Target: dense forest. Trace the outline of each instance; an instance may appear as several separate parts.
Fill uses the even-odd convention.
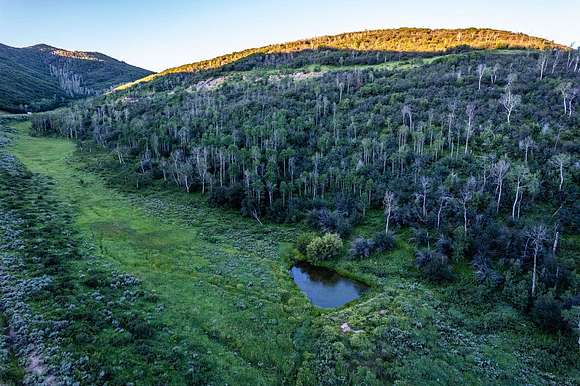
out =
[[[579,224],[579,115],[576,107],[580,76],[579,52],[535,38],[488,30],[439,31],[432,35],[422,30],[396,30],[389,39],[381,40],[384,32],[367,32],[254,50],[168,72],[110,94],[82,101],[66,109],[33,117],[32,133],[39,136],[57,135],[75,139],[85,152],[106,148],[111,154],[107,167],[118,171],[121,183],[140,189],[161,181],[187,192],[201,192],[213,206],[233,208],[259,223],[306,223],[319,233],[307,233],[296,240],[294,256],[318,262],[344,258],[359,261],[394,247],[396,237],[405,237],[415,247],[415,265],[425,281],[444,286],[453,281],[459,270],[469,267],[481,303],[505,301],[549,333],[565,335],[564,345],[575,351],[580,330]],[[341,377],[326,364],[337,358],[325,348],[309,363],[318,383]],[[385,219],[370,238],[352,234],[353,228],[370,214],[380,212]],[[390,379],[375,368],[374,377]]]
[[[29,47],[17,48],[0,44],[0,110],[15,112],[42,111],[56,108],[71,100],[96,95],[120,84],[134,80],[150,74],[150,71],[133,66],[96,52],[69,51],[42,44]]]

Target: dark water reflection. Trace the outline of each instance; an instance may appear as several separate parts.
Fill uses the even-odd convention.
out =
[[[302,291],[314,305],[323,308],[336,308],[360,297],[363,292],[369,288],[365,285],[346,278],[340,275],[336,272],[330,269],[315,266],[306,262],[298,262],[291,268],[290,273],[294,281]]]

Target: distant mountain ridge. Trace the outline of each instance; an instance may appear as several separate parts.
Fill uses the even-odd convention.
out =
[[[50,109],[64,104],[67,100],[99,94],[120,84],[138,79],[151,74],[151,72],[128,64],[97,52],[71,51],[44,44],[38,44],[30,47],[16,48],[0,44],[0,109],[13,112],[36,111]]]
[[[167,69],[131,83],[117,87],[123,89],[137,83],[146,82],[168,74],[181,73],[188,73],[218,68],[252,56],[288,53],[297,53],[301,51],[326,49],[360,51],[383,51],[409,53],[439,53],[463,47],[473,49],[534,49],[538,50],[555,49],[565,49],[566,47],[549,40],[520,33],[484,28],[442,29],[414,28],[401,28],[397,29],[386,29],[352,32],[335,35],[330,35],[248,49],[224,55],[211,59],[192,63]]]

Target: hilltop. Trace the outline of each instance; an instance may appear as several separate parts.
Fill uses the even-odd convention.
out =
[[[337,35],[330,35],[249,49],[220,56],[215,58],[174,67],[121,86],[117,89],[123,89],[137,83],[146,82],[169,74],[188,73],[219,68],[252,57],[257,60],[267,60],[268,55],[292,54],[291,57],[295,59],[302,52],[333,50],[354,52],[395,53],[420,54],[424,56],[430,54],[437,54],[456,49],[534,49],[538,50],[557,49],[565,49],[566,47],[549,40],[520,33],[483,28],[447,29],[407,28],[385,29],[345,33]]]
[[[0,109],[15,112],[46,110],[64,104],[67,100],[99,94],[119,84],[134,80],[150,74],[151,72],[128,64],[97,52],[69,51],[44,44],[40,44],[29,47],[17,48],[0,44]]]

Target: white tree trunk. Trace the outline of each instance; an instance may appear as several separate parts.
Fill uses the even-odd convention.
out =
[[[502,192],[502,181],[500,181],[499,186],[498,198],[497,201],[496,212],[499,212],[500,205]]]
[[[464,226],[464,231],[466,235],[467,233],[467,218],[466,207],[465,200],[463,204],[463,208]]]
[[[520,188],[520,179],[518,178],[517,184],[515,197],[514,202],[512,208],[512,219],[515,219],[515,216],[516,208],[519,196]]]
[[[535,294],[536,283],[536,279],[537,259],[537,253],[538,251],[536,246],[534,249],[533,274],[532,277],[532,290],[531,288],[532,298]]]

